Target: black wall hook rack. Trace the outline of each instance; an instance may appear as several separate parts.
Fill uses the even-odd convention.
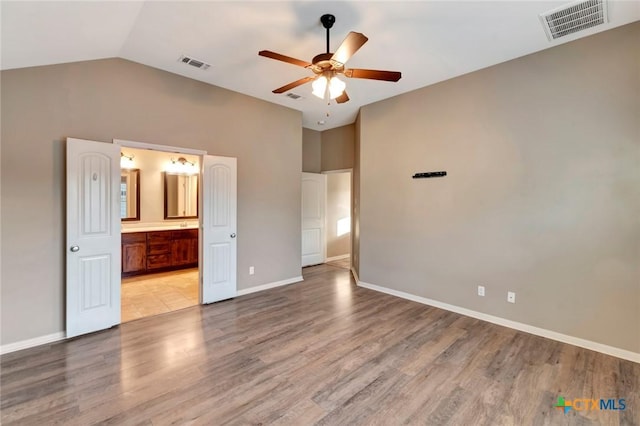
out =
[[[425,172],[417,173],[412,176],[413,179],[426,178],[439,177],[443,177],[447,175],[447,171],[439,171],[435,172]]]

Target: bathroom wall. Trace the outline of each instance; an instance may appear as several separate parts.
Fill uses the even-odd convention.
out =
[[[195,163],[195,167],[199,168],[200,160],[199,156],[164,152],[123,147],[122,152],[126,155],[133,155],[133,168],[140,169],[140,221],[123,221],[123,229],[133,228],[146,226],[168,224],[175,224],[185,221],[180,219],[164,219],[164,172],[172,167],[172,160],[182,156],[188,161]],[[189,219],[186,221],[190,224],[198,224],[198,219]]]

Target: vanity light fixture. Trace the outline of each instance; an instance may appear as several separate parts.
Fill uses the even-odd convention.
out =
[[[180,157],[176,159],[172,158],[171,160],[173,164],[179,163],[183,166],[187,166],[185,165],[188,164],[192,167],[195,166],[195,162],[192,162],[183,157]]]
[[[174,173],[185,174],[198,174],[198,168],[196,162],[190,161],[183,157],[179,157],[177,158],[171,158],[171,164],[168,165],[166,171]]]
[[[121,152],[121,168],[129,169],[134,167],[134,163],[133,160],[135,156],[133,154],[129,155],[124,154],[126,153]]]

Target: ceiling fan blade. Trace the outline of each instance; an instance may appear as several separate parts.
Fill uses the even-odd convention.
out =
[[[313,76],[309,76],[298,80],[281,87],[277,89],[273,90],[273,93],[280,94],[288,91],[296,87],[311,81],[315,79],[317,77]]]
[[[345,90],[342,94],[335,99],[338,104],[341,104],[346,102],[349,101],[349,97],[346,92]]]
[[[350,32],[339,47],[334,54],[331,59],[331,63],[335,65],[344,65],[355,52],[356,52],[367,42],[368,38],[364,34],[355,32]]]
[[[360,69],[345,69],[343,74],[347,77],[351,78],[370,79],[377,80],[390,81],[397,82],[401,77],[401,72],[391,71],[374,70]]]
[[[313,64],[304,61],[287,56],[274,52],[266,50],[263,50],[258,53],[261,56],[281,61],[289,63],[295,65],[303,67],[309,67]]]

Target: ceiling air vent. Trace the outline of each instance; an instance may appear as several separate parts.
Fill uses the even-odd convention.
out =
[[[183,55],[179,57],[179,61],[183,63],[203,70],[207,70],[211,65],[202,61],[196,59],[192,57],[188,57]]]
[[[287,93],[286,96],[294,100],[297,100],[301,98],[302,96],[291,92],[289,93]]]
[[[540,15],[541,20],[546,34],[550,41],[573,33],[604,24],[608,22],[606,0],[587,0],[570,3],[567,5],[551,10]]]

